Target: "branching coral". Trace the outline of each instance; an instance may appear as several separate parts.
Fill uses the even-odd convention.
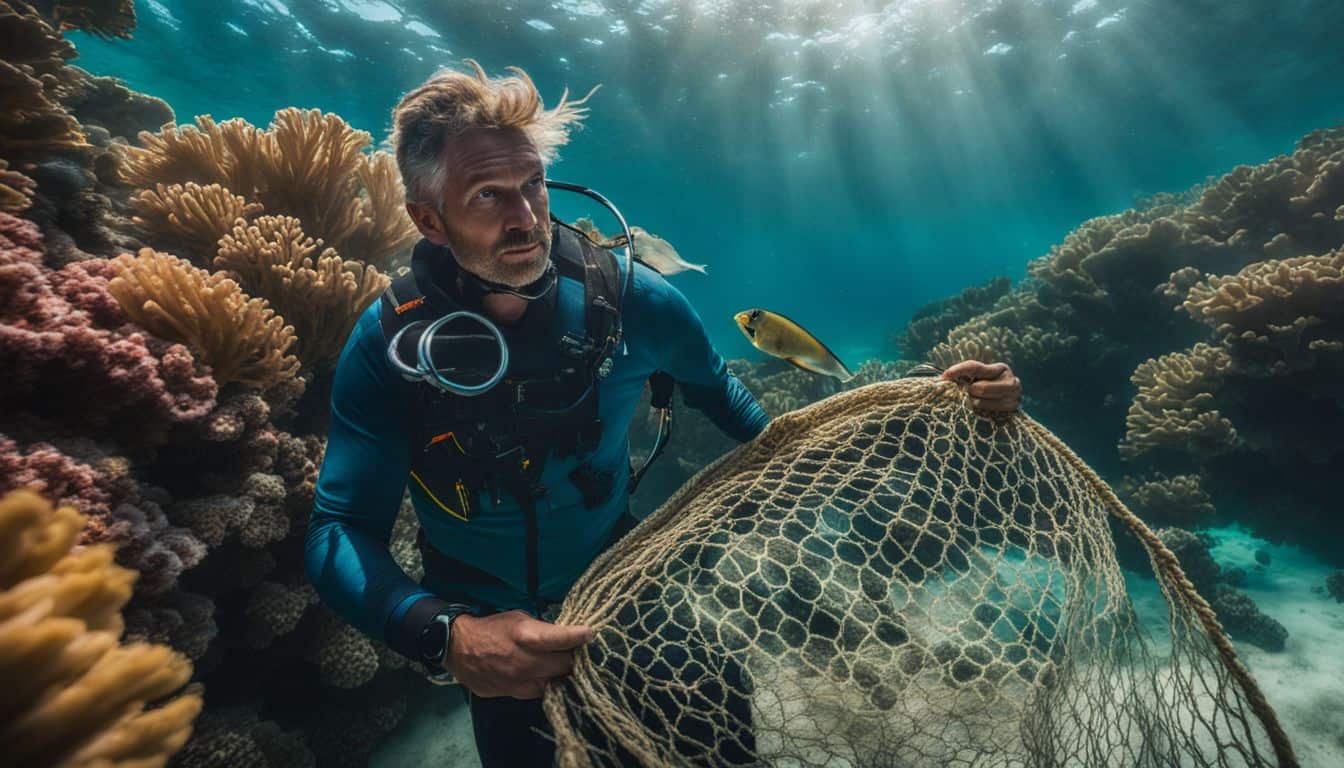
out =
[[[1123,457],[1134,458],[1151,449],[1161,446],[1185,448],[1198,455],[1212,456],[1238,448],[1241,441],[1233,424],[1217,410],[1215,396],[1231,363],[1229,356],[1222,348],[1200,343],[1190,351],[1170,354],[1142,363],[1131,378],[1138,391],[1126,417],[1127,434],[1119,449]]]
[[[237,118],[217,124],[208,116],[197,117],[195,126],[164,126],[158,134],[141,133],[142,147],[126,148],[122,172],[126,183],[145,188],[182,183],[220,184],[230,192],[263,206],[267,214],[297,217],[305,231],[341,253],[344,259],[355,259],[377,266],[385,266],[417,239],[416,229],[403,209],[404,192],[392,158],[385,153],[364,154],[372,136],[355,129],[337,115],[289,108],[277,112],[269,129],[262,131]]]
[[[155,189],[143,190],[130,199],[131,208],[135,212],[134,223],[159,244],[172,247],[188,256],[195,265],[209,267],[220,238],[229,232],[237,220],[251,218],[263,209],[259,204],[250,203],[217,184],[202,186],[194,182],[168,186],[159,183]]]
[[[142,249],[138,256],[124,255],[113,261],[117,274],[107,287],[131,318],[159,337],[187,344],[211,367],[217,381],[266,388],[298,374],[298,360],[287,352],[295,342],[294,331],[261,299],[247,297],[233,280],[195,268],[184,260],[150,249]]]
[[[0,653],[0,679],[5,680],[7,694],[0,703],[0,746],[6,760],[16,765],[123,766],[162,766],[186,741],[202,704],[198,689],[175,695],[192,675],[191,663],[168,647],[140,643],[117,645],[123,626],[120,610],[130,597],[136,573],[113,564],[113,548],[107,544],[73,549],[85,518],[69,506],[56,509],[35,493],[19,490],[0,499]],[[162,706],[146,708],[171,696]]]
[[[934,346],[944,339],[948,332],[976,315],[988,311],[997,300],[1008,294],[1012,281],[1006,277],[998,277],[982,285],[973,286],[962,291],[959,295],[929,303],[916,312],[904,331],[895,341],[905,358],[923,360]]]
[[[1292,372],[1333,370],[1344,372],[1344,248],[1322,256],[1308,256],[1258,262],[1228,277],[1211,276],[1192,286],[1182,307],[1193,317],[1213,327],[1232,356],[1239,371],[1259,376],[1280,375]]]
[[[360,313],[377,298],[387,285],[387,279],[372,266],[343,260],[333,248],[321,249],[321,242],[306,236],[298,218],[263,216],[248,224],[239,221],[220,241],[215,267],[230,271],[249,294],[266,299],[294,327],[298,342],[296,354],[304,366],[325,369],[333,365]]]
[[[1195,526],[1204,523],[1215,511],[1211,498],[1203,487],[1201,478],[1197,475],[1189,474],[1169,476],[1159,473],[1149,478],[1124,477],[1120,489],[1128,505],[1147,522],[1153,525]]]

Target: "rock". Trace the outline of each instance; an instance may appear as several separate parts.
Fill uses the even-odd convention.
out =
[[[1338,602],[1344,602],[1344,570],[1338,570],[1327,577],[1325,586],[1328,593]]]

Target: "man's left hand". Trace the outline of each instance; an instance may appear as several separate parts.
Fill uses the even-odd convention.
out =
[[[1005,363],[984,363],[974,360],[966,360],[948,368],[939,376],[944,380],[955,381],[968,393],[973,410],[989,413],[1011,413],[1019,408],[1022,390],[1020,381]]]

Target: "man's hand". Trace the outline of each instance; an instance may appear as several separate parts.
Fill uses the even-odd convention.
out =
[[[972,409],[989,413],[1009,413],[1016,410],[1020,404],[1022,390],[1020,381],[1005,363],[986,364],[973,360],[968,360],[955,364],[944,371],[939,378],[957,382],[969,395]]]
[[[483,617],[460,615],[454,620],[445,665],[459,682],[479,697],[485,698],[509,696],[519,699],[541,698],[547,680],[565,675],[571,670],[574,658],[573,650],[592,639],[592,630],[585,626],[560,626],[534,619],[522,611],[515,610]]]

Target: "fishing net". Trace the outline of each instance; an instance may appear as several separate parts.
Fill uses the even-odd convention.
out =
[[[1296,765],[1291,748],[1270,707],[1174,557],[1091,470],[1050,432],[1023,414],[993,419],[973,414],[955,383],[909,378],[856,389],[776,419],[763,434],[700,471],[649,519],[597,560],[571,591],[557,622],[593,626],[597,636],[580,651],[572,675],[548,686],[544,703],[562,765],[993,766],[1167,766]],[[1143,546],[1168,606],[1166,632],[1148,632],[1139,621],[1117,561],[1108,517]]]

